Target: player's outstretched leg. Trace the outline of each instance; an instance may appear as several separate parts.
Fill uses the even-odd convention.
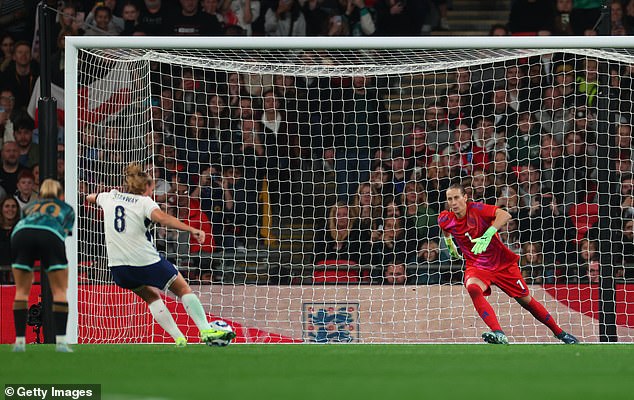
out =
[[[149,304],[149,308],[155,320],[174,340],[177,347],[184,347],[188,344],[186,339],[176,324],[171,314],[164,303],[162,299],[158,298],[158,299]]]
[[[486,332],[482,334],[482,339],[483,337],[484,341],[490,344],[509,344],[508,339],[504,333],[505,332],[503,332],[499,330],[495,330],[497,331]]]
[[[548,327],[552,331],[556,338],[567,344],[576,344],[579,342],[577,338],[572,335],[567,333],[561,329],[555,320],[545,308],[544,306],[531,296],[528,296],[520,298],[516,298],[519,304],[523,306],[527,310],[538,320]]]
[[[556,335],[556,338],[560,340],[566,344],[578,344],[579,340],[574,336],[564,331],[563,331],[558,335]]]

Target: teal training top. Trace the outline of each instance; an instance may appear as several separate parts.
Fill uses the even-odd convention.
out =
[[[52,199],[37,199],[26,207],[24,211],[24,216],[15,227],[12,233],[12,236],[21,229],[30,228],[46,230],[54,233],[63,241],[71,233],[75,219],[75,214],[71,206],[59,199],[54,198]]]

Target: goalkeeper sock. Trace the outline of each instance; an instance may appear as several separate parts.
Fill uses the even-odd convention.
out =
[[[27,301],[19,300],[15,300],[13,304],[14,324],[16,335],[16,337],[24,339],[25,335],[27,318],[28,306]]]
[[[66,330],[68,315],[68,302],[58,302],[54,301],[52,307],[56,338],[56,343],[66,343]]]
[[[165,305],[161,298],[149,304],[149,308],[154,318],[161,327],[175,340],[180,337],[184,336],[176,324],[171,314]]]
[[[527,305],[523,306],[528,311],[538,320],[548,327],[553,333],[556,336],[562,333],[563,331],[542,304],[533,298],[531,300]]]
[[[492,331],[503,331],[499,323],[495,313],[489,302],[485,298],[482,290],[477,284],[472,284],[467,286],[467,290],[470,296],[478,314],[486,324]]]
[[[205,313],[202,305],[196,295],[192,293],[184,294],[181,299],[187,313],[192,319],[195,323],[200,331],[210,329],[210,326]]]

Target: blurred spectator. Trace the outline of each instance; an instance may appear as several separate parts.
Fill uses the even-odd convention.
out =
[[[581,134],[573,131],[566,134],[564,146],[564,168],[566,172],[564,179],[566,183],[564,200],[567,205],[569,204],[586,201],[586,197],[592,189],[590,185],[595,176],[596,159],[587,153],[587,145]]]
[[[37,194],[34,190],[34,181],[35,179],[31,171],[27,169],[25,169],[20,172],[18,176],[17,187],[14,197],[17,201],[19,205],[20,212],[23,213],[26,207],[31,203],[37,198]]]
[[[412,172],[409,168],[408,163],[403,153],[402,148],[393,148],[391,153],[392,185],[394,194],[397,195],[401,194],[404,190],[406,183],[410,178]]]
[[[30,117],[25,116],[15,121],[14,128],[14,134],[15,142],[18,146],[19,156],[19,164],[29,169],[34,164],[39,162],[40,155],[39,146],[38,144],[33,143],[33,136],[34,122]]]
[[[622,0],[610,0],[610,19],[611,35],[613,36],[626,35],[631,34],[631,30],[629,26],[626,25],[626,21],[624,17],[624,5]]]
[[[493,117],[479,116],[475,118],[474,130],[475,129],[473,138],[478,147],[483,148],[489,153],[505,149],[506,147],[505,139],[503,133],[496,132],[496,130]]]
[[[559,89],[555,87],[546,87],[543,91],[541,106],[534,114],[535,120],[541,125],[541,129],[545,132],[553,135],[557,142],[562,143],[564,138],[563,137],[565,132],[566,116],[564,108],[564,102]]]
[[[276,0],[268,9],[265,14],[265,31],[267,36],[306,36],[306,21],[300,5],[296,0]],[[339,27],[343,22],[340,16]]]
[[[598,245],[597,241],[584,238],[578,244],[578,265],[568,265],[560,272],[564,272],[568,283],[583,282],[598,283],[598,277],[597,270],[599,266],[599,260]],[[590,269],[594,269],[592,277],[590,275]]]
[[[392,180],[391,175],[391,171],[387,169],[384,165],[379,163],[373,169],[370,174],[370,178],[369,180],[372,187],[373,191],[377,193],[381,198],[385,195],[393,193]]]
[[[553,31],[553,35],[562,35],[569,36],[574,35],[573,28],[572,30],[571,16],[573,8],[573,0],[556,0],[556,8],[554,18]]]
[[[315,246],[314,249],[315,255],[314,262],[316,265],[323,264],[362,264],[367,265],[369,261],[369,255],[367,251],[360,251],[366,246],[369,239],[359,228],[358,219],[354,217],[354,214],[349,206],[342,202],[338,202],[329,209],[328,217],[326,225],[321,232],[316,232]]]
[[[557,198],[557,202],[561,205],[564,201],[564,178],[565,174],[564,165],[564,160],[562,156],[562,145],[556,141],[553,135],[547,134],[542,135],[540,152],[540,156],[535,164],[541,172],[541,188],[542,192],[553,192]]]
[[[202,165],[208,165],[212,158],[218,157],[220,153],[220,149],[210,147],[217,142],[209,141],[209,133],[207,129],[207,118],[202,108],[187,117],[185,132],[177,134],[175,143],[178,150],[177,154],[182,163],[186,165],[188,173],[193,174],[198,174]],[[193,185],[197,182],[191,182]]]
[[[490,28],[489,32],[489,36],[507,36],[509,35],[509,31],[506,25],[504,24],[493,24]],[[571,1],[573,0],[568,0]]]
[[[540,129],[539,124],[534,121],[532,115],[529,111],[523,111],[518,114],[517,124],[514,128],[510,126],[507,132],[508,160],[515,166],[524,165],[539,157],[540,149]]]
[[[121,33],[122,36],[129,36],[133,35],[136,30],[140,27],[140,17],[141,15],[139,6],[134,0],[128,0],[124,2],[122,9],[122,17],[124,25],[124,29]]]
[[[221,7],[223,14],[224,22],[226,27],[236,25],[243,29],[247,36],[252,36],[254,33],[252,23],[260,18],[261,10],[261,1],[257,0],[223,0]]]
[[[10,90],[15,96],[14,106],[15,110],[25,111],[39,75],[39,66],[36,62],[32,60],[31,53],[31,47],[29,43],[23,41],[15,43],[15,48],[13,60],[6,69],[2,77],[3,88]]]
[[[86,17],[85,20],[85,24],[89,26],[88,29],[92,26],[96,26],[100,29],[114,35],[120,34],[125,29],[125,23],[123,19],[115,14],[115,11],[117,7],[117,0],[105,0],[95,2],[92,9]],[[102,9],[107,7],[107,11]]]
[[[415,277],[415,284],[436,284],[440,283],[442,273],[436,264],[442,262],[441,258],[441,254],[438,241],[429,239],[431,240],[423,240],[420,244],[418,249],[417,260],[418,267]]]
[[[557,88],[559,96],[563,97],[563,107],[567,109],[575,105],[575,74],[573,65],[563,63],[556,65],[554,72],[554,82],[553,86]]]
[[[372,36],[376,31],[375,16],[375,12],[374,8],[367,5],[365,0],[347,0],[345,12],[345,16],[348,20],[348,24],[350,28],[350,32],[352,36]]]
[[[518,194],[518,188],[514,185],[508,185],[500,188],[496,195],[495,205],[500,208],[510,213],[513,218],[520,219],[524,217],[527,211],[521,197]]]
[[[517,178],[519,191],[518,193],[522,199],[521,201],[525,204],[532,204],[533,199],[540,195],[542,192],[542,181],[540,178],[541,173],[539,169],[530,163],[529,164],[521,165],[517,168],[518,180]]]
[[[14,140],[13,133],[13,125],[10,120],[7,112],[0,105],[0,149],[5,141],[10,141]]]
[[[146,33],[147,35],[154,36],[162,36],[169,33],[168,19],[170,15],[169,3],[161,0],[144,0],[144,4],[141,9],[140,24],[142,28]]]
[[[15,40],[11,35],[7,33],[3,33],[0,37],[0,48],[1,52],[0,65],[0,72],[4,72],[13,60],[13,56],[15,48]]]
[[[379,241],[374,242],[372,246],[372,254],[371,263],[373,267],[373,273],[376,278],[383,275],[387,266],[397,260],[403,260],[403,262],[410,262],[416,259],[417,244],[415,240],[407,240],[405,236],[405,232],[402,225],[403,218],[396,216],[387,216],[383,221],[383,230]]]
[[[395,260],[387,265],[383,279],[383,284],[394,285],[403,285],[407,283],[407,278],[406,267],[402,260],[395,259]]]
[[[376,36],[420,36],[423,24],[428,13],[428,3],[423,1],[389,0],[378,0],[375,5],[377,14],[376,27]]]
[[[208,14],[217,21],[220,26],[224,28],[224,17],[221,12],[220,7],[222,0],[201,0],[201,7],[203,12]]]
[[[447,116],[448,126],[450,130],[454,130],[462,123],[469,123],[465,120],[468,115],[468,113],[461,103],[463,98],[457,90],[449,90],[447,94],[443,100],[446,110],[445,112]]]
[[[382,201],[381,196],[369,182],[360,183],[356,194],[352,200],[352,208],[353,206],[355,215],[359,220],[359,226],[362,231],[371,232],[376,227],[375,224],[376,220],[382,211]]]
[[[123,21],[120,17],[113,16],[112,11],[108,6],[98,6],[87,16],[86,23],[87,28],[84,35],[89,36],[112,36],[119,35],[123,30]],[[91,18],[93,14],[95,18]]]
[[[449,145],[450,133],[447,121],[447,116],[444,108],[440,107],[438,104],[432,103],[425,108],[424,117],[425,121],[426,143],[428,148],[434,152],[439,153],[443,149]]]
[[[17,179],[19,174],[24,168],[19,162],[19,148],[15,141],[11,141],[9,142],[5,142],[0,152],[0,158],[2,162],[2,166],[0,169],[0,184],[7,195],[11,196],[17,191]]]
[[[50,58],[51,70],[51,79],[52,83],[58,86],[63,87],[65,78],[65,41],[67,36],[71,36],[72,32],[68,30],[62,30],[57,37],[56,44],[57,42],[57,51],[54,51]]]
[[[167,201],[168,194],[172,192],[172,187],[169,182],[165,178],[165,169],[151,161],[145,164],[145,172],[153,179],[154,183],[153,197],[155,202],[162,204]]]
[[[505,150],[501,150],[494,153],[493,168],[493,180],[496,188],[511,184],[516,183],[517,177],[510,167],[510,166],[507,160],[507,153]]]
[[[218,19],[200,10],[199,5],[199,0],[180,0],[180,12],[175,12],[168,18],[169,28],[169,34],[177,36],[217,36],[222,35],[223,31],[222,27]]]
[[[328,22],[327,29],[325,33],[326,36],[350,36],[350,26],[348,20],[342,15],[333,15],[328,18]]]
[[[8,141],[13,139],[13,125],[12,120],[15,116],[16,112],[15,107],[15,101],[16,99],[12,90],[4,88],[0,92],[0,108],[4,108],[3,109],[9,119],[5,127],[5,133],[4,140]]]
[[[477,202],[483,202],[487,204],[495,204],[496,199],[495,198],[495,186],[490,183],[489,176],[483,169],[479,168],[474,168],[472,172],[472,176],[471,185],[472,191],[471,195],[472,201]]]
[[[446,198],[445,197],[445,191],[449,186],[451,181],[449,177],[444,173],[444,169],[434,162],[427,167],[424,182],[425,191],[427,192],[427,199],[428,205],[439,213],[445,209]]]
[[[432,150],[427,147],[426,142],[426,133],[423,127],[415,125],[410,133],[405,136],[403,147],[404,145],[404,152],[408,161],[408,165],[416,171],[426,167],[431,161],[433,153]]]
[[[467,123],[460,123],[452,133],[452,144],[449,145],[454,147],[460,157],[460,162],[462,170],[467,174],[471,174],[473,170],[477,169],[484,170],[488,170],[489,158],[487,152],[484,147],[479,147],[474,140],[472,131],[470,127]]]
[[[7,284],[12,280],[10,276],[10,267],[12,263],[11,236],[13,229],[18,222],[21,214],[18,203],[14,197],[7,197],[0,200],[0,284]]]
[[[520,261],[520,269],[525,281],[530,284],[541,284],[545,283],[550,284],[554,283],[554,271],[552,267],[548,267],[544,265],[544,256],[542,250],[542,244],[539,242],[527,242],[522,245],[522,251]]]

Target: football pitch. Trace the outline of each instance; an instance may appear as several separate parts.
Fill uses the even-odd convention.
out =
[[[77,345],[73,354],[57,354],[51,345],[30,345],[25,353],[11,353],[8,345],[0,345],[0,382],[5,383],[44,383],[53,384],[72,383],[101,384],[102,399],[324,399],[553,399],[624,399],[634,397],[634,345],[470,345],[232,345],[226,348],[214,348],[191,344],[182,350],[170,345]]]

